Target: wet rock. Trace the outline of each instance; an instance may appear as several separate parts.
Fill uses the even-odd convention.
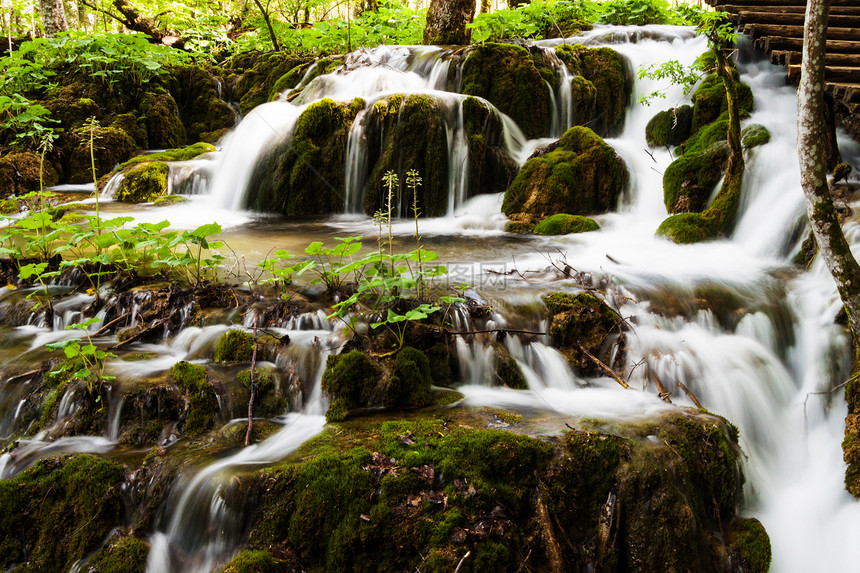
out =
[[[567,293],[553,292],[542,297],[548,312],[549,333],[551,344],[562,352],[576,372],[583,376],[605,376],[605,371],[588,354],[596,358],[612,369],[624,364],[626,338],[624,332],[622,318],[603,301],[591,293],[584,292],[576,295]]]
[[[559,235],[579,233],[596,231],[600,229],[599,224],[591,218],[577,215],[569,215],[565,213],[561,213],[545,218],[535,226],[533,232],[539,235]]]
[[[693,106],[685,105],[672,109],[659,112],[646,124],[646,140],[650,148],[659,147],[678,146],[688,139],[692,133]]]
[[[114,194],[114,199],[121,202],[136,203],[152,202],[167,191],[167,179],[169,168],[166,163],[159,161],[150,161],[136,165],[126,172],[120,185]]]
[[[145,122],[149,149],[175,148],[183,145],[186,141],[186,135],[185,128],[179,116],[179,112],[176,102],[170,94],[162,90],[154,92],[146,93],[143,97],[139,108]]]
[[[518,212],[540,217],[563,213],[581,215],[601,213],[613,210],[628,181],[626,166],[614,150],[592,131],[584,127],[573,127],[565,133],[554,149],[527,161],[505,194],[502,209],[508,217]]]
[[[263,212],[275,212],[294,217],[313,217],[343,211],[344,169],[347,141],[350,127],[356,115],[364,106],[364,101],[359,98],[350,103],[338,103],[326,98],[309,106],[299,117],[292,135],[275,144],[260,160],[249,187],[248,206]]]
[[[494,358],[494,363],[496,376],[500,384],[512,389],[516,389],[521,390],[528,389],[528,384],[519,365],[503,345],[497,343],[493,345],[495,351]]]
[[[253,354],[254,340],[251,334],[242,330],[236,329],[231,329],[221,336],[215,346],[213,360],[218,363],[250,362]]]
[[[237,113],[220,96],[223,89],[218,74],[219,70],[206,67],[199,65],[174,67],[170,71],[168,80],[169,90],[177,105],[179,116],[185,128],[185,138],[189,141],[203,141],[214,142],[226,130],[233,127],[237,121]]]
[[[175,384],[181,389],[185,391],[185,415],[183,427],[183,433],[190,437],[197,437],[212,428],[219,409],[219,405],[214,388],[209,382],[208,374],[205,367],[182,361],[175,364],[170,371],[171,376]]]
[[[254,52],[237,55],[227,65],[228,69],[238,74],[232,77],[231,88],[233,101],[238,101],[242,114],[247,114],[255,107],[269,100],[269,96],[278,80],[301,65],[309,63],[310,58],[282,52],[263,53]]]
[[[767,143],[771,140],[771,135],[768,129],[762,125],[758,124],[751,124],[744,128],[741,133],[742,146],[746,149],[750,149]]]
[[[467,192],[467,198],[478,194],[503,192],[511,184],[519,168],[507,152],[504,140],[504,128],[501,118],[483,102],[473,97],[468,97],[461,103],[465,130],[468,141],[469,165],[469,188]]]
[[[588,126],[603,137],[615,136],[621,133],[628,104],[632,93],[633,83],[633,74],[625,58],[610,48],[590,48],[577,44],[569,44],[556,47],[556,55],[577,75],[573,78],[572,89],[574,98],[575,124]]]
[[[728,106],[723,80],[713,71],[705,77],[692,96],[693,106],[693,130],[695,131],[717,120],[720,116],[728,111]],[[753,108],[753,94],[751,88],[746,84],[738,82],[738,102],[742,118],[747,116]],[[739,73],[735,70],[735,78],[739,79]]]
[[[134,140],[122,129],[115,127],[104,127],[97,131],[97,138],[94,143],[95,166],[97,179],[109,173],[120,163],[129,158],[137,146]],[[71,152],[69,160],[69,183],[87,183],[93,181],[92,160],[89,145],[89,134],[82,133],[77,135],[77,140]]]
[[[36,154],[31,152],[9,153],[0,159],[0,193],[4,196],[9,194],[16,195],[23,195],[31,191],[38,191],[40,187],[40,157]],[[58,182],[58,175],[50,162],[46,161],[42,166],[42,179],[44,188],[54,185]]]
[[[711,195],[722,177],[729,155],[729,149],[724,137],[700,152],[691,151],[684,154],[669,165],[664,173],[664,201],[668,212],[672,214],[704,211],[708,206]]]
[[[509,44],[486,43],[471,48],[466,54],[462,67],[462,94],[482,97],[514,120],[528,138],[544,137],[549,133],[551,118],[551,92],[548,83],[555,83],[555,75],[543,59],[540,50],[536,50],[534,55],[526,48]]]
[[[148,542],[137,537],[123,536],[114,540],[103,548],[89,561],[90,573],[144,573],[146,569],[146,562],[149,554],[150,546]]]

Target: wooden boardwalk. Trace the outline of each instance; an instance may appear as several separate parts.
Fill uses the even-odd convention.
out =
[[[751,37],[756,48],[768,53],[773,63],[786,66],[788,79],[795,84],[799,82],[805,7],[805,0],[705,0],[713,8],[730,13],[739,31]],[[860,65],[860,0],[834,0],[831,5],[828,28],[825,66],[826,90],[834,99],[835,110],[847,131],[856,139],[860,140]]]

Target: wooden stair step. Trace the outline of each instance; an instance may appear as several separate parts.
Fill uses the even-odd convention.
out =
[[[742,4],[748,7],[771,6],[781,7],[782,6],[806,6],[806,0],[744,0]],[[737,5],[739,0],[706,0],[706,3],[715,8],[722,8],[723,5]],[[860,1],[856,0],[832,0],[831,6],[860,6]]]
[[[805,19],[805,14],[801,13],[777,13],[744,11],[740,11],[736,17],[736,23],[741,24],[789,25],[803,26]],[[829,17],[828,24],[830,28],[860,28],[860,14],[856,15],[832,15]]]
[[[753,6],[745,5],[730,4],[719,6],[720,10],[735,14],[744,11],[752,11],[760,13],[795,14],[805,14],[805,5],[789,6]],[[860,15],[860,5],[856,6],[831,6],[830,11],[830,15]]]
[[[836,66],[825,66],[825,80],[834,83],[860,84],[860,67]],[[788,78],[793,81],[799,80],[801,72],[801,65],[788,65]]]
[[[827,53],[825,56],[825,65],[830,66],[839,66],[860,67],[860,53]],[[772,50],[770,56],[771,62],[780,65],[799,65],[802,60],[802,51],[796,51]]]
[[[803,38],[803,25],[780,25],[758,24],[748,24],[743,26],[743,32],[749,34],[754,39],[764,36],[773,36]],[[860,28],[847,28],[829,27],[827,34],[828,40],[839,40],[860,42]]]
[[[834,98],[856,105],[860,103],[860,85],[855,84],[828,83],[826,85],[826,90],[833,95]]]
[[[757,48],[762,49],[768,52],[775,50],[796,51],[802,50],[802,38],[787,37],[776,35],[759,37],[754,41]],[[837,53],[860,53],[860,41],[852,41],[828,39],[826,43],[826,50],[828,54]]]

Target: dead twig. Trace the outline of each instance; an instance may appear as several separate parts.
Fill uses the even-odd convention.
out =
[[[490,333],[520,334],[542,336],[547,334],[546,332],[542,332],[514,329],[482,329],[484,330],[462,331],[454,332],[448,331],[444,331],[445,334],[450,335],[466,335]]]
[[[698,409],[705,410],[704,406],[701,403],[688,387],[681,382],[680,381],[676,381],[677,386],[682,389],[691,400],[696,406]]]
[[[588,358],[605,372],[608,376],[612,378],[625,389],[632,389],[614,370],[584,348],[581,343],[577,343],[579,348]]]
[[[462,557],[453,573],[459,573],[464,561],[470,556],[471,552],[472,551],[467,551],[467,553]]]
[[[109,329],[118,324],[129,317],[129,312],[114,319],[106,324],[91,336],[97,337],[102,335],[106,333]]]
[[[116,350],[128,345],[164,325],[167,321],[167,319],[162,319],[153,323],[149,326],[127,339],[114,345],[110,350]]]

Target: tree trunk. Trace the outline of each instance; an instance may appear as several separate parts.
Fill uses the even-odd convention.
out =
[[[801,173],[801,183],[806,199],[809,221],[821,254],[836,282],[839,293],[848,315],[850,327],[855,341],[860,341],[860,267],[853,256],[839,224],[827,181],[827,164],[826,149],[822,142],[826,140],[827,128],[825,120],[824,81],[824,71],[823,60],[830,0],[810,0],[807,5],[801,80],[798,90],[798,149]]]
[[[263,6],[259,0],[254,0],[255,3],[260,11],[263,18],[266,24],[274,50],[276,51],[280,51],[280,47],[275,33],[272,26],[269,15],[267,11]]]
[[[58,32],[68,31],[68,27],[62,0],[40,0],[40,8],[45,36],[52,37]]]
[[[427,45],[457,45],[469,43],[471,33],[465,26],[473,21],[476,5],[475,0],[431,0],[430,6],[427,13],[427,20],[424,32],[423,43]]]

